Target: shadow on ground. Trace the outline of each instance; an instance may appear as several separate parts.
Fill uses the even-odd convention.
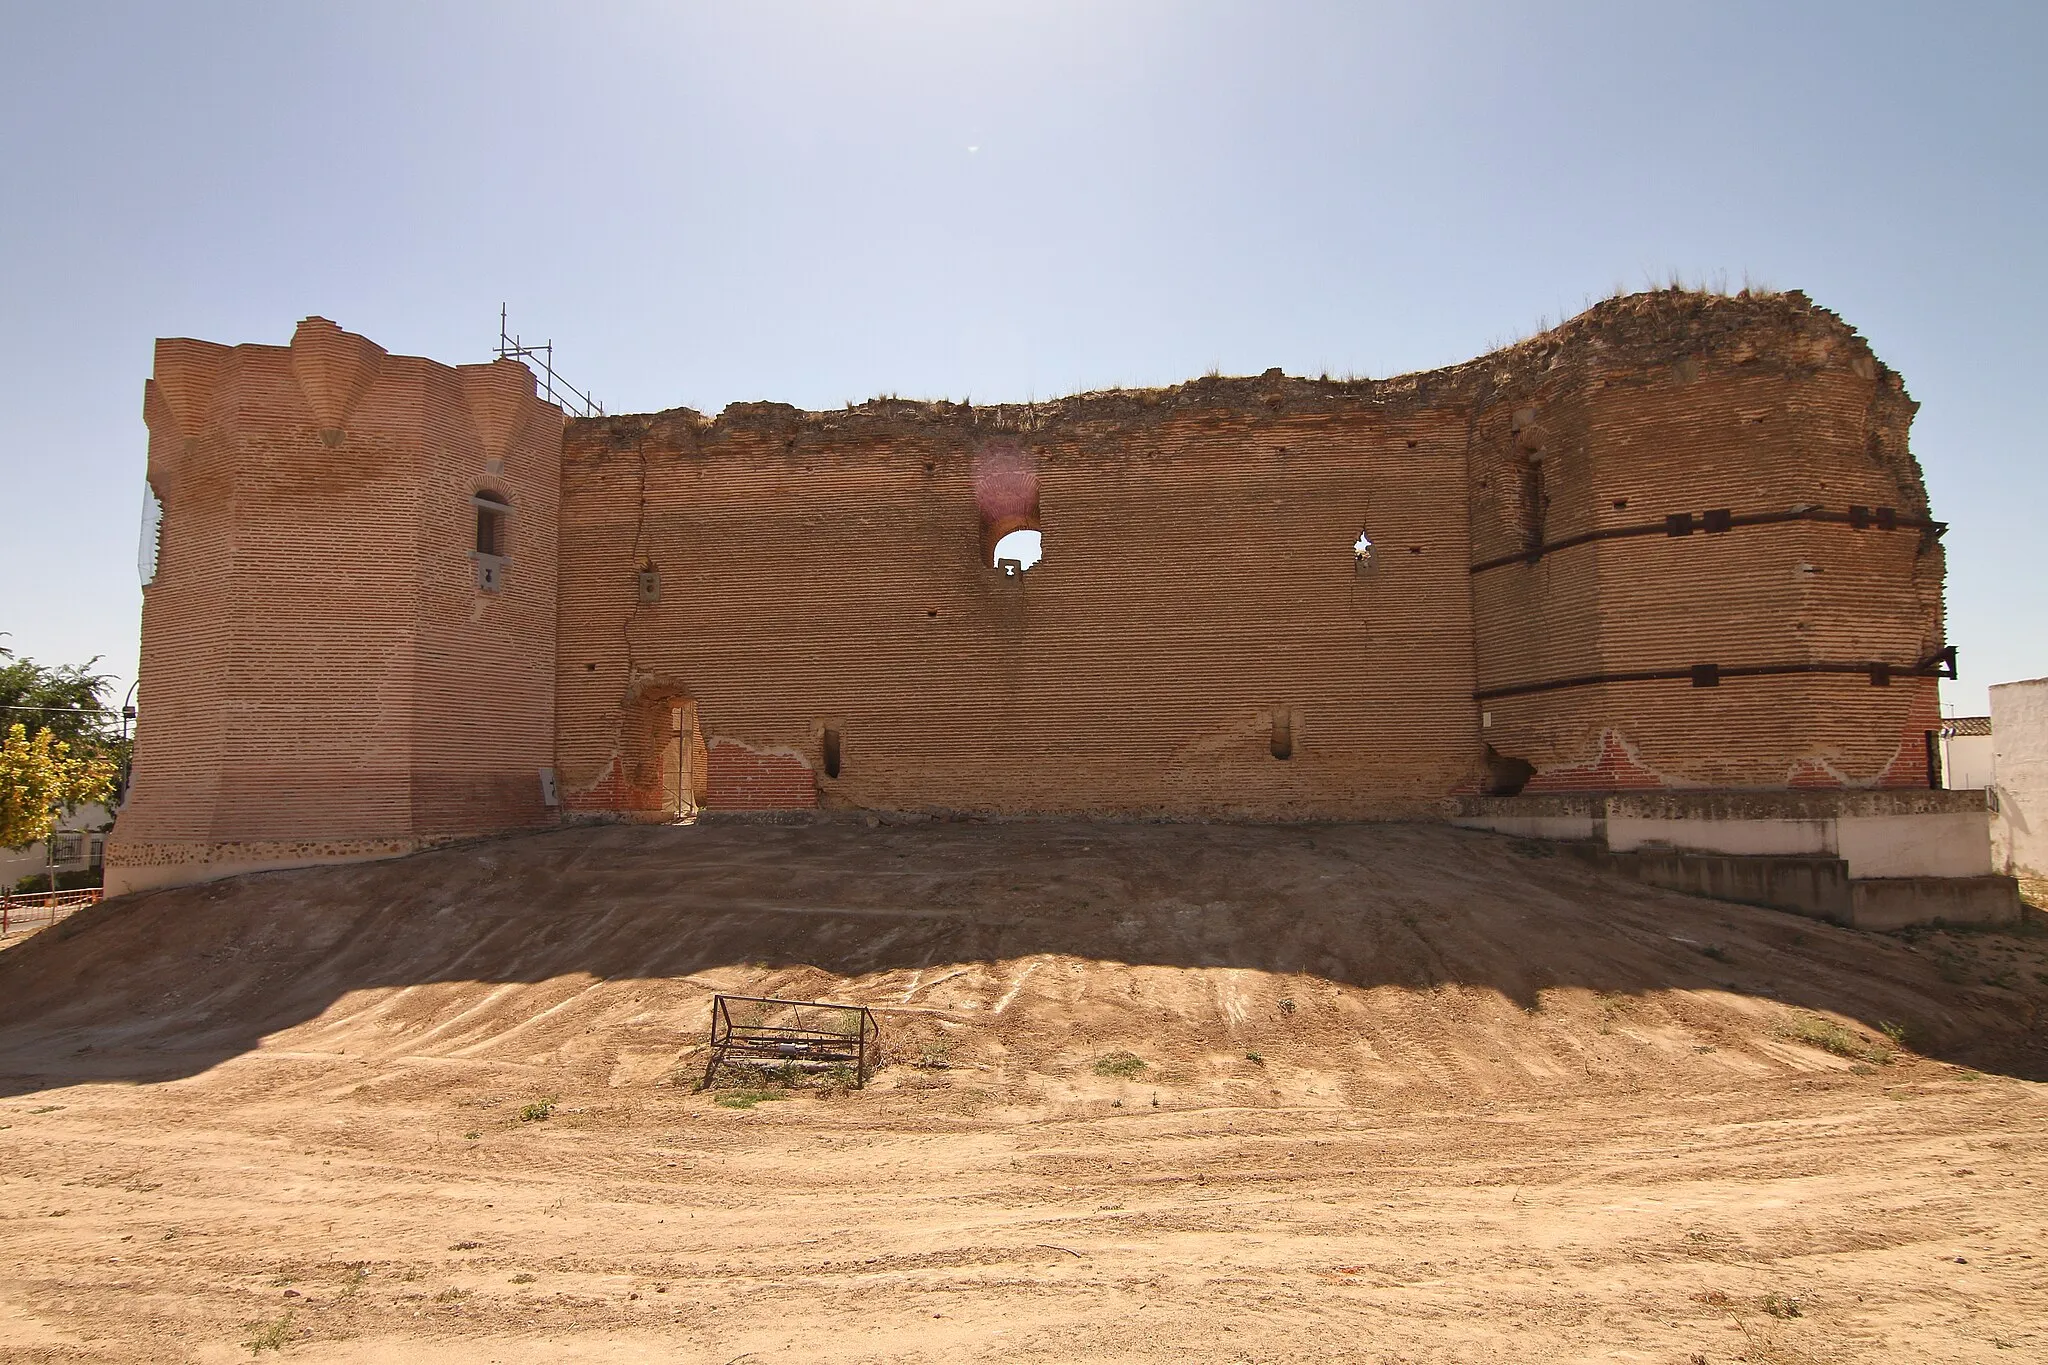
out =
[[[1816,1010],[1859,1024],[1873,1042],[1887,1023],[1923,1055],[2030,1079],[2047,1078],[2048,939],[2030,935],[1886,936],[1640,887],[1525,842],[1425,825],[1222,826],[1051,822],[830,822],[795,826],[597,827],[498,840],[386,862],[268,874],[111,900],[0,954],[0,1095],[88,1082],[175,1080],[260,1049],[373,1063],[461,1058],[516,1064],[569,1063],[613,1075],[626,1056],[674,1054],[699,1038],[712,989],[854,999],[891,1007],[894,1031],[1016,1068],[1055,1067],[1121,1042],[1194,1056],[1293,1046],[1385,1085],[1442,1085],[1469,1094],[1613,1082],[1700,1065],[1750,1073],[1808,1055],[1783,1044],[1787,1017]]]

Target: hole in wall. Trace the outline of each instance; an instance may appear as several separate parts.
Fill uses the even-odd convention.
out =
[[[1269,751],[1274,759],[1283,761],[1291,759],[1293,748],[1293,718],[1291,710],[1278,710],[1273,713],[1269,738]]]
[[[938,617],[939,613],[937,609],[928,609],[926,613],[928,619],[935,619]]]
[[[597,664],[594,662],[590,662],[585,665],[587,672],[595,672],[597,668]]]
[[[147,587],[152,585],[158,572],[163,514],[163,506],[152,485],[146,481],[139,540],[137,564],[141,585]]]
[[[1003,569],[1006,574],[1013,575],[1027,571],[1040,562],[1043,556],[1041,532],[1034,529],[1020,529],[1008,533],[997,541],[993,553],[993,566]]]
[[[1003,437],[985,442],[974,454],[971,465],[975,499],[981,520],[981,548],[987,562],[1011,577],[1026,572],[1042,558],[1042,546],[1038,532],[1038,491],[1035,457],[1013,438]]]
[[[826,727],[823,731],[821,742],[821,753],[825,776],[831,779],[836,779],[840,776],[841,766],[841,740],[840,731],[835,727]]]
[[[1414,439],[1410,439],[1406,441],[1406,449],[1413,449],[1417,448],[1418,442]]]
[[[1612,507],[1616,510],[1620,510],[1625,509],[1628,505],[1628,498],[1617,498],[1612,500]]]
[[[1352,545],[1356,566],[1361,569],[1372,567],[1374,547],[1366,532],[1362,531]]]
[[[1485,795],[1508,796],[1518,795],[1535,773],[1534,766],[1525,759],[1500,753],[1490,744],[1485,744],[1483,760],[1486,774]]]
[[[1412,546],[1408,548],[1411,555],[1419,555],[1423,553],[1423,547],[1417,546]]]

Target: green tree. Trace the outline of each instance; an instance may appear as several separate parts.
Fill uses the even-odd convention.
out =
[[[53,729],[45,727],[31,737],[22,723],[7,725],[4,741],[0,741],[0,846],[17,848],[51,837],[58,815],[84,804],[111,799],[117,775],[114,759],[105,754],[89,752],[74,756],[71,745],[57,737]]]
[[[18,722],[32,735],[47,728],[59,739],[79,750],[102,750],[119,743],[112,725],[115,716],[107,703],[114,685],[111,677],[91,672],[97,658],[81,666],[45,666],[19,657],[0,647],[0,726]]]
[[[113,680],[92,670],[96,659],[82,666],[43,666],[0,647],[0,846],[18,847],[44,839],[52,832],[55,815],[88,803],[112,801],[125,765],[127,744],[113,725],[115,714],[106,704]]]
[[[11,722],[23,723],[31,736],[47,728],[76,755],[95,754],[111,757],[119,774],[115,794],[118,799],[129,765],[133,741],[118,724],[118,712],[109,704],[114,688],[113,678],[93,671],[97,657],[83,665],[49,667],[20,657],[0,646],[0,735]]]

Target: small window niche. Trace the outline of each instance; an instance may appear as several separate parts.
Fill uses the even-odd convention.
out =
[[[473,496],[476,518],[475,546],[472,557],[475,564],[476,586],[481,592],[496,592],[502,588],[510,557],[509,530],[511,507],[501,496],[489,492],[479,492]]]
[[[823,770],[826,778],[835,780],[840,777],[842,765],[841,756],[841,732],[837,726],[825,726],[822,731],[820,744]]]
[[[1279,709],[1272,712],[1269,739],[1269,752],[1274,760],[1285,761],[1292,759],[1294,748],[1294,713],[1289,709]]]

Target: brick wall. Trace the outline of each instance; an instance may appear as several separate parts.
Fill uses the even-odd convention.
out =
[[[315,318],[285,348],[164,341],[145,401],[153,479],[167,509],[161,574],[145,596],[142,747],[110,862],[185,866],[191,847],[427,840],[545,821],[535,768],[555,764],[569,809],[658,816],[675,708],[689,709],[693,795],[714,809],[824,806],[1226,817],[1369,817],[1434,813],[1446,796],[1525,779],[1529,790],[1916,785],[1925,780],[1921,732],[1935,723],[1934,680],[1902,674],[1873,687],[1867,665],[1911,666],[1942,646],[1942,555],[1907,439],[1914,404],[1853,330],[1800,296],[1728,299],[1667,292],[1615,300],[1510,350],[1432,374],[1345,383],[1269,374],[996,408],[890,400],[819,414],[768,403],[563,422],[516,364],[454,368],[397,356]],[[478,492],[509,502],[511,558],[502,592],[478,593],[469,560]],[[1042,531],[1045,560],[1015,576],[989,563],[995,536],[1020,525]],[[1666,517],[1720,511],[1770,521],[1665,534]],[[1729,675],[1695,687],[1704,663]]]
[[[1027,408],[888,402],[814,415],[768,403],[571,423],[565,451],[561,765],[574,802],[604,808],[610,771],[636,762],[621,697],[649,677],[699,701],[707,736],[808,756],[825,803],[944,809],[1296,816],[1402,814],[1487,782],[1483,745],[1532,765],[1531,789],[1918,784],[1933,680],[1794,673],[1722,681],[1608,681],[1475,702],[1474,691],[1647,671],[1917,661],[1941,645],[1941,548],[1930,537],[1805,521],[1686,536],[1595,540],[1475,574],[1472,565],[1596,531],[1726,507],[1734,514],[1867,505],[1922,516],[1926,498],[1904,440],[1913,404],[1853,331],[1800,297],[1726,299],[1667,293],[1610,301],[1555,332],[1465,367],[1389,381],[1205,380],[1163,391],[1090,395]],[[1017,579],[987,565],[990,526],[973,482],[978,457],[1013,446],[1034,460],[1046,561]],[[638,602],[634,574],[645,563],[661,570],[663,600]],[[1376,542],[1375,566],[1358,570],[1348,548],[1361,528]],[[841,775],[823,774],[822,735],[840,734]],[[1272,757],[1274,717],[1287,718],[1292,757]]]
[[[1722,670],[1917,663],[1942,646],[1942,551],[1936,538],[1914,527],[1890,530],[1809,519],[1708,531],[1701,514],[1724,508],[1736,518],[1810,508],[1839,518],[1858,505],[1918,520],[1928,511],[1923,483],[1905,442],[1914,406],[1900,383],[1837,318],[1798,299],[1703,299],[1654,295],[1613,301],[1550,337],[1529,344],[1476,423],[1472,469],[1476,564],[1516,549],[1503,501],[1518,462],[1542,467],[1547,541],[1693,514],[1693,533],[1595,540],[1473,576],[1481,691],[1549,680],[1717,665]],[[1529,790],[1612,789],[1646,782],[1723,787],[1926,785],[1923,732],[1938,722],[1934,679],[1900,677],[1874,688],[1866,675],[1785,673],[1694,687],[1687,679],[1614,682],[1482,701],[1488,741],[1538,768]],[[1625,774],[1613,766],[1620,751],[1632,756]]]
[[[399,847],[552,819],[540,800],[538,769],[552,764],[555,555],[561,413],[534,399],[531,375],[514,363],[455,368],[395,355],[316,317],[301,324],[289,346],[216,346],[184,340],[161,341],[144,405],[150,432],[149,478],[165,509],[157,576],[144,592],[142,698],[133,787],[108,850],[109,878],[122,884],[196,875],[212,850],[233,850],[237,865],[260,863],[267,845],[284,861],[303,860],[308,848]],[[491,486],[513,502],[513,554],[504,592],[478,593],[470,558],[475,532],[473,492]]]
[[[712,423],[685,412],[572,424],[565,454],[560,764],[567,790],[593,789],[622,763],[627,693],[642,675],[672,680],[697,702],[718,800],[719,741],[806,756],[826,803],[955,810],[1234,814],[1403,813],[1424,809],[1475,765],[1463,477],[1464,411],[1417,402],[1393,414],[1366,400],[1325,404],[1313,386],[1275,376],[1021,410],[885,402],[838,415],[739,406]],[[973,477],[977,455],[993,442],[1018,443],[1034,460],[1045,560],[1016,578],[989,565]],[[636,600],[636,566],[647,559],[661,572],[660,602]],[[1361,573],[1350,548],[1363,527],[1381,547],[1375,568]],[[841,774],[825,776],[820,744],[826,727],[840,734]],[[1293,756],[1272,757],[1274,713],[1289,713]]]

